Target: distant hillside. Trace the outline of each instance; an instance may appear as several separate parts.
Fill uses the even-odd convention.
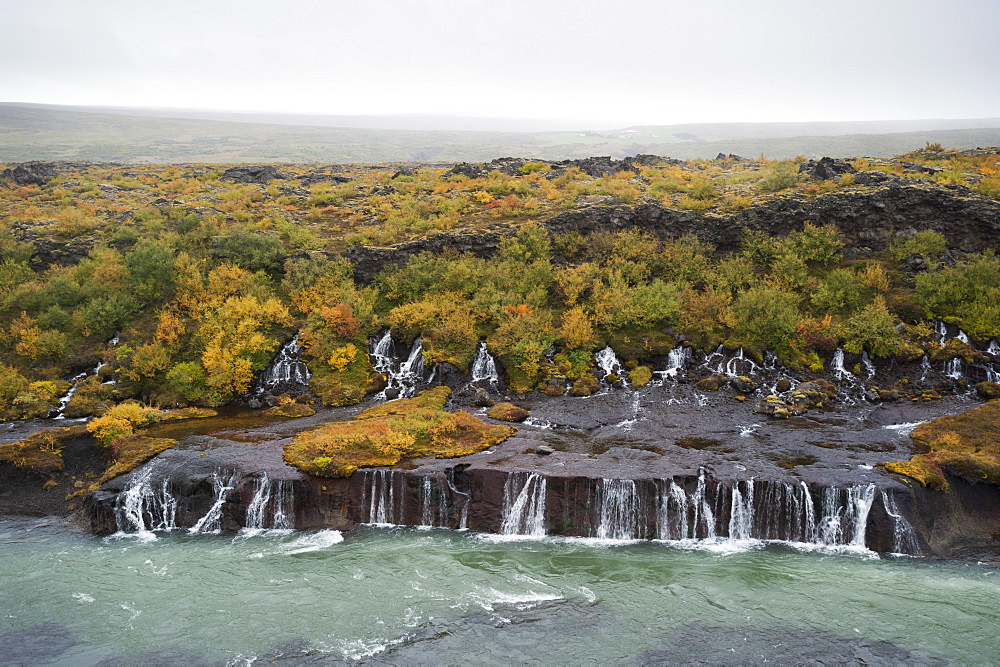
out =
[[[0,162],[18,162],[36,159],[110,161],[146,163],[193,162],[433,162],[484,161],[506,155],[559,159],[604,155],[618,157],[647,153],[686,159],[713,158],[720,152],[780,159],[802,154],[808,157],[893,156],[935,141],[956,149],[1000,144],[1000,118],[961,120],[887,121],[832,123],[693,124],[668,126],[638,126],[612,130],[541,132],[452,129],[386,129],[386,125],[398,124],[425,127],[490,127],[490,120],[440,117],[377,116],[367,117],[272,115],[175,110],[105,109],[36,105],[0,104]],[[517,127],[517,121],[493,120],[508,127]],[[368,127],[335,127],[339,121]]]

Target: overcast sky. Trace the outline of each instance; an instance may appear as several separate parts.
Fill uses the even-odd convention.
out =
[[[697,122],[910,119],[1000,116],[1000,0],[842,0],[818,2],[807,0],[572,1],[260,0],[161,0],[0,0],[0,101],[343,114],[421,113],[584,120],[611,126]]]

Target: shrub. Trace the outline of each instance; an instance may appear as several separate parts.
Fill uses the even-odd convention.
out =
[[[897,236],[890,242],[889,253],[892,258],[898,261],[902,261],[913,255],[918,255],[928,258],[935,258],[947,251],[946,239],[942,233],[932,230],[922,230],[908,238]]]
[[[787,352],[791,336],[799,319],[798,300],[795,295],[780,289],[769,287],[755,287],[740,294],[736,299],[732,308],[736,322],[735,331],[740,340],[755,348],[780,352]]]

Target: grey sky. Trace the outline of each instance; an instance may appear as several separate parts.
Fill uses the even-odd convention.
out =
[[[414,113],[600,120],[617,125],[695,122],[961,118],[1000,116],[1000,50],[997,46],[1000,6],[998,0],[885,0],[817,2],[806,0],[575,1],[433,1],[190,1],[0,0],[0,101],[69,104],[184,107],[339,114]]]

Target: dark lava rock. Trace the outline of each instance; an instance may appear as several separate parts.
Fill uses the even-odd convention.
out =
[[[303,175],[300,180],[303,187],[308,187],[322,182],[336,184],[343,184],[351,182],[351,178],[344,176],[332,174],[316,173]]]
[[[811,160],[799,166],[799,173],[807,175],[812,178],[823,180],[837,178],[844,174],[853,173],[858,172],[853,166],[842,160],[838,160],[828,157],[824,157],[819,160]]]
[[[538,455],[546,455],[544,456],[550,455],[555,452],[554,448],[548,445],[543,444],[535,448],[535,453]]]
[[[791,389],[792,385],[791,381],[787,378],[782,378],[777,381],[776,386],[777,391],[783,393],[788,391]]]
[[[727,154],[720,152],[715,159],[716,161],[733,162],[745,162],[749,161],[748,159],[731,153]]]
[[[44,185],[56,177],[56,171],[52,163],[33,161],[15,165],[14,167],[4,169],[0,174],[0,181],[6,181],[18,186],[35,185]]]
[[[400,394],[400,390],[395,387],[387,387],[385,390],[385,395],[388,400],[394,400],[398,398]]]
[[[220,176],[220,180],[226,180],[241,183],[248,183],[265,184],[273,180],[286,178],[276,167],[268,165],[252,166],[241,165],[232,167],[228,169]]]

